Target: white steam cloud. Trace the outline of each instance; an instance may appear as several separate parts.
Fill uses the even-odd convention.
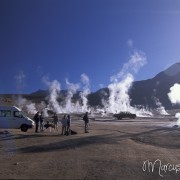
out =
[[[31,103],[26,105],[28,112],[28,113],[35,114],[37,112],[35,103]]]
[[[20,109],[23,109],[26,104],[27,104],[27,100],[26,99],[21,97],[22,96],[18,96],[17,100],[16,98],[15,101],[16,105],[17,104]]]
[[[75,105],[72,101],[73,96],[77,91],[80,87],[79,84],[76,84],[70,83],[68,79],[65,79],[65,80],[67,87],[68,90],[67,95],[65,101],[65,106],[66,112],[75,112],[73,111],[77,110],[79,109],[78,104],[79,106],[79,103]],[[77,108],[78,106],[78,109]]]
[[[49,90],[50,94],[48,98],[49,104],[49,108],[53,110],[53,111],[57,113],[61,113],[61,108],[58,102],[58,97],[61,89],[61,85],[60,84],[57,80],[49,81],[49,78],[47,77],[43,77],[43,81],[49,88]]]
[[[128,94],[134,80],[134,78],[133,74],[137,73],[141,67],[145,65],[147,63],[147,59],[144,53],[143,52],[139,52],[135,51],[130,57],[128,62],[124,64],[122,69],[115,75],[110,78],[111,83],[110,83],[108,87],[110,92],[109,100],[105,106],[107,112],[113,113],[117,113],[121,111],[127,111],[136,112],[136,114],[140,115],[145,112],[143,108],[141,113],[137,108],[132,107],[130,104],[130,99],[129,94]],[[150,112],[146,112],[146,114],[151,114]]]
[[[161,115],[169,115],[165,109],[165,108],[162,104],[158,98],[154,97],[153,98],[154,100],[157,107],[158,107],[157,110]]]
[[[74,94],[76,94],[78,89],[80,89],[80,84],[78,83],[75,84],[70,82],[69,81],[66,77],[65,81],[67,88],[67,93],[65,98],[63,102],[60,103],[58,100],[59,100],[60,96],[62,96],[61,91],[61,87],[60,83],[56,80],[51,81],[50,82],[48,77],[43,77],[42,81],[49,87],[49,91],[50,95],[47,97],[48,103],[47,108],[48,106],[48,109],[52,110],[57,113],[66,113],[83,112],[88,111],[88,99],[87,97],[90,92],[89,86],[90,88],[90,82],[89,78],[86,74],[82,74],[81,77],[81,82],[83,86],[82,92],[80,93],[81,101],[77,100],[76,99],[76,103],[73,99]]]
[[[37,112],[35,103],[33,103],[30,101],[20,96],[16,99],[15,103],[18,105],[19,108],[26,111],[31,114],[35,114]]]
[[[112,83],[108,86],[110,93],[108,105],[108,112],[117,113],[120,111],[127,111],[130,107],[130,101],[129,97],[128,92],[131,86],[133,81],[134,81],[133,76],[131,74],[127,74],[126,77],[119,82],[115,83]]]
[[[90,82],[89,77],[85,74],[81,74],[81,82],[82,82],[84,86],[83,85],[83,90],[80,95],[82,99],[82,110],[83,112],[88,111],[88,101],[87,97],[89,93],[90,95]]]
[[[180,90],[180,84],[176,84],[178,83],[174,84],[170,89],[170,93],[169,91],[168,96],[172,104],[180,104],[180,92],[179,94]],[[175,117],[178,118],[177,123],[178,126],[180,126],[180,113],[176,113]]]
[[[147,62],[147,59],[144,53],[140,51],[138,53],[137,51],[133,53],[130,57],[129,61],[123,65],[123,67],[118,74],[115,75],[110,78],[110,81],[115,83],[119,82],[122,78],[126,78],[127,74],[134,74],[138,72],[140,68],[144,66]]]
[[[172,104],[180,104],[180,84],[176,84],[178,83],[174,84],[170,89],[170,93],[169,91],[168,96]]]
[[[147,59],[145,54],[140,51],[136,51],[129,57],[129,61],[123,65],[122,69],[116,74],[110,77],[110,84],[108,85],[109,91],[109,99],[107,98],[106,100],[102,99],[102,104],[104,105],[104,109],[99,109],[99,106],[96,110],[89,106],[88,101],[88,96],[90,93],[90,81],[88,76],[84,73],[80,75],[81,82],[76,84],[72,83],[66,78],[65,81],[67,88],[67,94],[61,93],[61,86],[60,82],[56,80],[50,81],[48,77],[46,76],[43,77],[42,80],[48,87],[49,91],[49,95],[47,97],[47,104],[41,101],[40,107],[29,101],[23,98],[18,99],[18,107],[26,107],[30,113],[34,113],[38,110],[35,109],[41,109],[41,111],[44,111],[45,116],[48,116],[47,110],[49,109],[57,113],[65,113],[84,112],[92,110],[93,111],[112,113],[117,113],[121,111],[130,111],[137,114],[139,116],[143,116],[143,114],[152,115],[151,113],[144,108],[132,107],[130,103],[131,101],[129,95],[129,91],[132,86],[134,80],[134,76],[139,70],[142,67],[147,63]],[[20,73],[16,78],[20,85],[23,81],[25,77],[23,73]],[[80,92],[80,96],[81,100],[76,100],[75,102],[74,96],[80,88],[81,84],[82,91]],[[129,46],[133,46],[133,42],[129,40]],[[64,102],[60,101],[60,100],[63,95]],[[64,99],[64,94],[66,96]]]

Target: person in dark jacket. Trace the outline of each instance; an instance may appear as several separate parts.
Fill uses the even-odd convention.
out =
[[[37,134],[39,126],[40,116],[39,112],[37,112],[34,117],[35,125],[35,131]]]
[[[89,119],[88,116],[88,112],[86,112],[83,118],[83,119],[85,123],[85,133],[88,133],[88,130],[87,132],[88,128]]]
[[[54,113],[53,119],[53,123],[55,127],[55,130],[58,131],[58,117],[56,113]]]
[[[44,115],[42,110],[41,113],[39,117],[40,123],[40,130],[41,132],[44,131]]]
[[[71,134],[71,128],[70,130],[71,122],[71,118],[69,114],[67,117],[67,127],[66,132],[67,130],[67,135]]]
[[[61,121],[62,127],[62,131],[61,135],[66,135],[67,122],[67,118],[66,115],[64,115]]]

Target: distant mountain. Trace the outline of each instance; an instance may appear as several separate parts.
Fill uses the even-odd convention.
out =
[[[129,92],[130,97],[132,106],[139,105],[143,105],[150,108],[157,108],[157,101],[161,102],[163,106],[167,109],[172,109],[179,108],[180,106],[178,105],[172,105],[169,99],[167,94],[170,92],[170,87],[172,87],[175,83],[179,83],[180,85],[180,63],[176,63],[164,71],[161,72],[151,79],[139,81],[135,81],[132,86],[132,87]],[[101,105],[101,100],[103,96],[104,99],[108,99],[109,93],[109,89],[107,88],[103,88],[94,93],[89,94],[89,103],[94,106],[99,105]]]
[[[39,102],[43,101],[47,102],[48,98],[48,97],[50,94],[49,90],[39,90],[37,91],[32,93],[28,95],[24,96],[25,98],[31,100],[31,101],[39,103]],[[66,98],[68,91],[66,90],[61,90],[58,95],[58,99],[56,99],[60,102],[61,102]],[[80,99],[80,91],[79,91],[75,94],[74,95],[72,101],[78,101],[76,100]]]
[[[142,81],[137,81],[133,83],[133,86],[131,90],[130,91],[130,96],[132,100],[132,105],[136,105],[141,104],[146,105],[153,108],[156,107],[155,98],[158,98],[159,100],[166,109],[178,108],[180,106],[176,105],[177,106],[172,106],[167,94],[170,92],[170,87],[172,87],[175,83],[179,83],[180,85],[180,63],[176,63],[164,71],[161,72],[154,77],[154,78]]]
[[[180,108],[180,105],[172,105],[169,99],[167,94],[170,92],[170,87],[172,87],[175,83],[179,83],[180,85],[180,63],[176,63],[165,70],[156,75],[154,78],[140,81],[135,81],[132,86],[131,90],[130,88],[129,95],[131,100],[131,104],[132,106],[139,105],[143,105],[150,108],[157,108],[157,101],[161,102],[163,106],[167,109],[173,109]],[[97,91],[92,93],[88,95],[88,101],[91,106],[102,106],[102,99],[108,100],[109,94],[109,89],[107,88],[102,88]],[[47,90],[39,90],[30,94],[24,94],[21,96],[33,102],[38,103],[42,101],[48,102],[47,101],[47,96],[49,95],[49,91]],[[13,100],[14,99],[20,95],[5,95],[0,94],[0,100],[3,101],[11,99],[11,96]],[[67,90],[61,90],[59,94],[58,102],[59,101],[60,102],[64,100],[67,94]],[[80,99],[80,91],[78,91],[73,97],[72,101],[76,102],[76,100]]]

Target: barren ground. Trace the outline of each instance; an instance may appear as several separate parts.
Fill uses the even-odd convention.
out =
[[[79,133],[75,135],[65,136],[61,136],[59,132],[49,132],[49,130],[41,133],[34,133],[34,129],[31,129],[24,133],[19,130],[8,129],[6,134],[4,129],[0,129],[0,179],[162,179],[161,175],[166,179],[180,179],[180,170],[176,174],[175,170],[159,171],[159,162],[156,164],[153,172],[143,171],[143,162],[148,160],[154,163],[157,159],[161,160],[162,165],[169,164],[176,165],[180,164],[180,128],[173,127],[172,122],[168,118],[164,119],[148,119],[138,118],[134,121],[129,119],[116,121],[115,122],[109,121],[102,122],[96,121],[91,121],[89,133],[83,133],[83,120],[76,120],[72,121],[72,129]]]

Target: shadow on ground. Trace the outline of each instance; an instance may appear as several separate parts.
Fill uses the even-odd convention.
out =
[[[180,149],[180,143],[179,139],[180,135],[180,130],[179,128],[171,127],[163,127],[137,134],[130,138],[134,141],[138,143],[142,143],[159,147],[163,148],[174,149]]]
[[[71,138],[71,136],[68,137],[68,139],[61,139],[57,142],[55,142],[44,144],[34,145],[26,147],[13,149],[12,149],[8,151],[14,152],[33,153],[37,153],[55,151],[67,150],[79,148],[84,147],[91,145],[98,145],[107,144],[111,145],[116,144],[120,144],[121,146],[121,140],[126,140],[130,139],[136,143],[141,143],[159,147],[163,148],[176,149],[180,149],[180,143],[179,139],[180,133],[180,129],[178,128],[156,127],[156,129],[153,129],[146,131],[138,133],[139,132],[131,132],[133,133],[117,130],[108,129],[107,128],[107,132],[111,131],[113,133],[109,134],[93,135],[82,137]],[[52,135],[34,134],[32,135],[23,135],[15,137],[8,137],[3,139],[6,140],[23,139],[34,138],[42,138],[53,137],[55,136],[60,138],[60,136],[58,135]],[[106,131],[106,129],[105,128],[103,132]]]
[[[43,145],[28,146],[28,147],[13,149],[9,151],[12,151],[27,153],[37,153],[54,151],[67,150],[72,149],[79,148],[95,144],[116,144],[118,143],[118,139],[111,136],[113,134],[108,134],[110,135],[100,135],[96,136],[84,137],[73,139],[63,140],[56,142],[50,143]]]

